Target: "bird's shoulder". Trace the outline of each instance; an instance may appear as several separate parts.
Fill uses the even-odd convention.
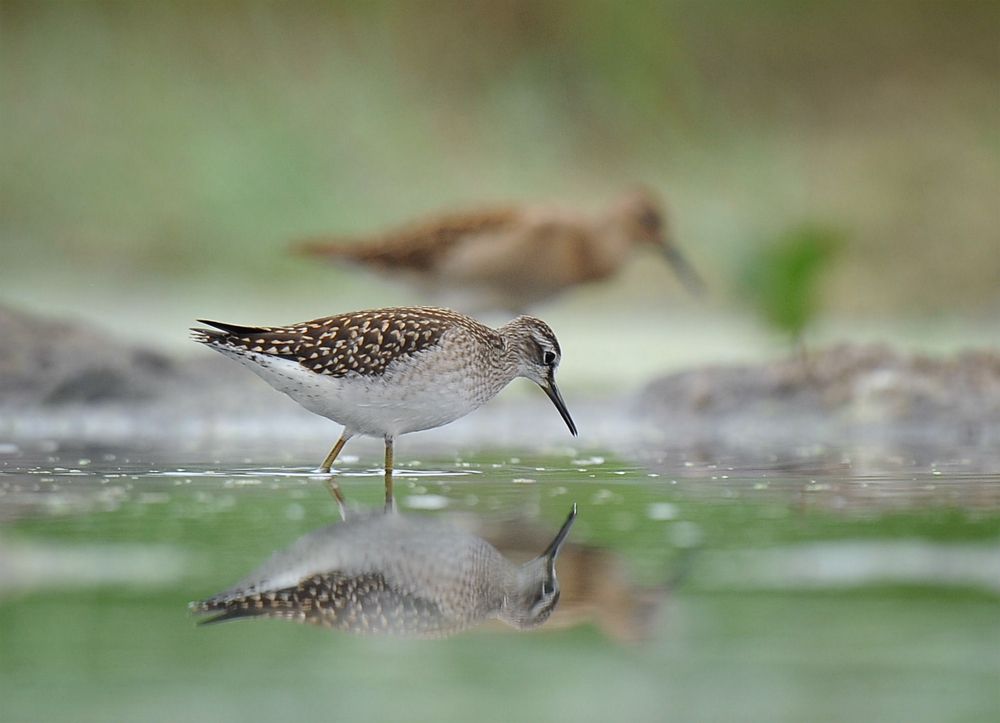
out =
[[[289,356],[314,372],[332,376],[342,376],[352,373],[363,375],[379,375],[392,361],[438,346],[449,330],[471,335],[482,341],[493,341],[496,332],[466,316],[450,310],[430,307],[401,307],[348,313],[314,320],[297,325],[270,330],[278,356]],[[281,344],[283,334],[291,343]]]
[[[378,236],[360,239],[346,239],[338,243],[318,242],[301,244],[299,248],[309,255],[325,255],[351,259],[378,267],[406,269],[412,271],[431,271],[457,245],[480,235],[498,232],[514,227],[518,223],[519,211],[515,206],[500,206],[447,214],[412,223]]]

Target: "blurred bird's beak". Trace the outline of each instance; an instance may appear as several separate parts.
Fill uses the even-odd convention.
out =
[[[540,385],[557,409],[568,426],[573,436],[577,436],[577,429],[559,392],[554,380],[550,378],[546,384]]]
[[[670,241],[665,239],[660,247],[682,284],[692,296],[701,297],[705,295],[706,289],[704,282],[682,254]]]
[[[577,505],[574,503],[569,515],[554,539],[543,554],[542,557],[548,560],[550,565],[554,563],[556,557],[561,547],[566,539],[577,514]]]

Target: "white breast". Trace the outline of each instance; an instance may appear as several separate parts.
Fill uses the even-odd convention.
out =
[[[338,377],[319,374],[308,370],[295,361],[267,355],[224,349],[224,353],[237,359],[278,390],[283,392],[312,412],[338,422],[354,433],[374,437],[387,437],[442,426],[471,412],[496,395],[509,381],[470,366],[466,356],[449,352],[447,343],[389,364],[381,376],[366,376],[354,374]]]

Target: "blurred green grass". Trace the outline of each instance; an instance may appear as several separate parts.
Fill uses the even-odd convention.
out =
[[[817,314],[818,308],[817,290],[819,277],[833,262],[844,240],[836,230],[813,224],[799,226],[789,230],[767,245],[757,250],[754,256],[746,260],[743,270],[742,282],[746,293],[762,318],[781,331],[787,333],[792,341],[801,343],[804,330]]]
[[[274,293],[312,295],[353,283],[345,272],[311,269],[284,254],[287,241],[302,234],[375,229],[439,209],[501,199],[557,199],[597,209],[624,187],[643,180],[670,199],[680,241],[717,290],[735,289],[740,254],[802,219],[825,219],[848,231],[852,240],[820,290],[824,309],[854,314],[979,308],[995,304],[1000,283],[1000,220],[995,201],[1000,195],[1000,60],[994,50],[1000,19],[998,2],[720,4],[560,2],[205,4],[4,3],[0,8],[0,245],[0,280],[60,283],[66,279],[162,281],[267,285]]]

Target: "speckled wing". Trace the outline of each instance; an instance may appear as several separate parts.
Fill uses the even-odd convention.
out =
[[[383,236],[364,239],[346,239],[339,241],[329,238],[312,238],[295,243],[292,247],[295,252],[304,255],[329,259],[355,261],[383,271],[406,271],[427,272],[434,271],[455,246],[479,235],[496,233],[512,227],[517,224],[518,212],[514,207],[500,207],[444,216],[398,229]]]
[[[275,356],[296,361],[307,369],[320,374],[339,377],[352,373],[363,375],[380,375],[393,360],[409,356],[434,346],[449,328],[460,325],[480,334],[489,332],[471,327],[468,318],[445,309],[423,308],[393,308],[388,309],[361,311],[319,319],[283,327],[246,327],[205,320],[198,320],[216,329],[192,329],[194,339],[216,348]]]
[[[457,632],[467,626],[458,620],[449,621],[434,601],[420,597],[411,591],[390,585],[382,574],[373,572],[350,576],[337,572],[309,576],[296,586],[280,590],[255,592],[237,598],[217,597],[190,606],[195,613],[220,613],[199,624],[210,624],[237,619],[255,617],[288,619],[348,632],[414,637],[429,637]]]
[[[201,602],[191,603],[190,610],[197,614],[216,614],[209,623],[252,617],[276,617],[357,632],[410,636],[434,636],[459,632],[499,609],[498,593],[484,581],[502,578],[509,563],[483,539],[431,517],[377,513],[360,513],[345,521],[310,531],[271,556],[242,580]]]

